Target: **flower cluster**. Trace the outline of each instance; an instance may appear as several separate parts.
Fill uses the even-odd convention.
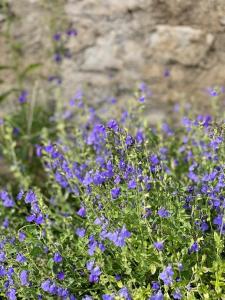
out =
[[[75,299],[90,300],[145,299],[149,300],[170,299],[221,299],[225,292],[223,281],[224,268],[225,210],[225,173],[224,120],[220,123],[210,115],[183,116],[174,124],[169,120],[156,128],[150,128],[135,119],[132,110],[124,110],[117,118],[115,115],[105,118],[92,107],[88,107],[83,91],[78,90],[65,107],[50,119],[53,128],[39,130],[30,138],[27,153],[24,149],[28,137],[22,134],[27,131],[6,119],[1,124],[0,137],[5,161],[12,159],[10,178],[0,186],[0,222],[2,233],[0,240],[0,298],[12,300],[21,299]],[[135,110],[143,105],[151,95],[151,90],[142,82],[136,95]],[[76,36],[77,32],[71,29],[64,34],[58,33],[54,35],[54,41],[58,48],[64,37]],[[22,92],[19,98],[20,103],[28,102],[20,107],[21,111],[26,110],[29,105],[26,92]]]

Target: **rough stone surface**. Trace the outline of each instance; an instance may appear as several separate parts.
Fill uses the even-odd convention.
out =
[[[206,103],[208,99],[205,89],[210,86],[225,84],[225,0],[126,0],[56,0],[53,6],[52,1],[26,0],[15,1],[9,0],[10,11],[18,18],[14,21],[13,36],[23,45],[23,53],[20,63],[26,65],[36,60],[43,62],[42,77],[46,78],[50,75],[50,63],[46,59],[52,52],[52,42],[51,37],[54,31],[65,28],[65,24],[72,24],[78,31],[77,37],[69,40],[68,45],[72,53],[72,58],[63,60],[60,67],[64,80],[64,96],[66,100],[72,97],[77,89],[83,86],[87,89],[88,95],[95,101],[102,101],[113,96],[123,99],[128,99],[135,86],[142,81],[148,83],[152,93],[152,107],[163,112],[166,102],[185,98]],[[9,60],[9,49],[4,38],[0,37],[0,65]],[[2,91],[16,79],[12,76],[7,76],[8,80],[0,86]],[[0,13],[0,30],[5,31],[6,18]],[[166,69],[170,70],[170,77],[165,78],[163,74]]]
[[[172,63],[177,63],[186,66],[198,66],[207,53],[212,47],[214,39],[214,36],[211,34],[207,34],[203,31],[199,29],[194,29],[190,27],[186,26],[178,26],[158,25],[154,33],[150,35],[148,46],[151,57],[159,63],[169,64]]]

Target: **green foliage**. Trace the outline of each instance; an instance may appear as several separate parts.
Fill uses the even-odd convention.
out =
[[[189,122],[188,128],[180,124],[169,130],[152,129],[146,124],[141,128],[144,139],[140,140],[135,137],[137,126],[133,117],[127,119],[125,126],[114,130],[96,115],[90,115],[88,106],[66,108],[53,115],[39,106],[32,107],[32,103],[22,103],[18,111],[6,117],[0,128],[1,151],[9,171],[9,176],[2,181],[0,221],[9,220],[9,225],[4,225],[2,240],[15,237],[14,242],[5,242],[4,249],[7,259],[3,266],[7,269],[12,265],[14,269],[13,284],[19,299],[35,299],[39,293],[46,299],[52,298],[48,290],[44,291],[42,285],[48,278],[57,285],[57,289],[61,288],[81,299],[88,295],[95,299],[102,299],[102,294],[113,295],[115,299],[149,299],[158,293],[162,293],[165,299],[178,299],[176,295],[185,299],[222,299],[225,292],[224,229],[215,221],[223,212],[223,205],[220,209],[212,203],[224,198],[223,183],[224,143],[222,139],[225,127],[212,122],[208,124],[202,117]],[[92,283],[87,263],[92,259],[101,272]],[[30,286],[21,285],[20,275],[22,270],[28,270]],[[168,266],[172,267],[173,273],[169,277],[169,285],[163,275]],[[123,227],[127,235],[115,241],[115,236]],[[23,254],[27,259],[25,263],[16,262],[17,253]],[[59,252],[64,259],[61,263],[54,262],[54,254]],[[37,200],[31,203],[26,199],[32,189]],[[79,228],[85,229],[84,237],[79,237],[76,233]],[[17,238],[21,231],[27,236],[23,242]],[[64,271],[65,277],[62,282],[57,277],[60,271]],[[42,219],[31,221],[26,220],[33,214]],[[63,117],[69,108],[71,116],[83,116],[79,118],[70,117]],[[86,215],[76,214],[81,207],[85,207]],[[158,282],[161,292],[153,289],[153,282]],[[114,198],[112,192],[117,187],[121,192]],[[104,161],[103,165],[95,162],[101,156]],[[22,187],[24,193],[20,199],[17,195]],[[155,242],[163,242],[162,249],[157,247]],[[4,297],[8,290],[3,288],[0,295]],[[9,198],[13,200],[13,205],[5,205]],[[130,296],[122,296],[125,287]],[[166,209],[166,214],[161,216],[160,209]],[[34,117],[29,122],[31,107]],[[85,183],[89,175],[91,179],[90,184]],[[140,129],[141,120],[136,117]],[[135,181],[135,186],[131,187],[131,180]],[[8,191],[8,198],[2,191]],[[126,164],[124,168],[121,164],[121,160]],[[211,192],[204,192],[205,187]],[[0,283],[3,287],[4,278]],[[203,229],[203,223],[208,225]]]

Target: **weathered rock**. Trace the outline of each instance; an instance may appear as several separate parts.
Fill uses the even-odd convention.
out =
[[[155,60],[160,63],[170,64],[171,63],[177,63],[181,64],[185,66],[198,66],[201,61],[213,45],[214,38],[212,34],[207,34],[203,31],[199,29],[194,29],[190,27],[186,26],[178,26],[158,25],[154,33],[150,34],[148,45],[150,55],[154,61]]]
[[[22,0],[18,1],[10,0],[11,11],[18,17],[14,22],[13,36],[16,41],[21,43],[24,52],[19,63],[24,67],[33,62],[44,62],[41,71],[42,78],[46,78],[53,73],[60,70],[64,79],[64,100],[72,97],[78,88],[86,87],[89,98],[100,102],[115,95],[125,101],[133,91],[139,82],[144,81],[149,85],[152,92],[152,106],[156,111],[163,110],[169,98],[173,101],[196,96],[196,101],[205,102],[205,89],[209,86],[225,84],[225,70],[223,66],[225,59],[225,29],[224,25],[225,11],[225,0],[186,0],[125,0],[55,0],[53,6],[51,0],[42,1],[34,0]],[[69,23],[78,30],[78,35],[68,41],[67,46],[71,49],[72,55],[71,59],[65,59],[55,69],[51,67],[53,50],[52,36],[55,31],[65,31]],[[0,65],[10,60],[9,49],[0,35]],[[6,74],[7,81],[0,85],[1,90],[6,90],[9,85],[14,83],[15,77]],[[163,74],[166,69],[170,70],[170,76],[165,78]],[[0,22],[0,29],[4,30],[5,18]]]

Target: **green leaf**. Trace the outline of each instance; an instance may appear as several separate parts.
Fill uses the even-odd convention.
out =
[[[150,270],[152,275],[154,275],[157,269],[155,265],[150,265]]]
[[[33,257],[39,256],[39,255],[43,254],[43,252],[41,248],[37,246],[35,247],[30,251],[30,255]]]
[[[0,65],[0,72],[2,70],[11,69],[15,69],[15,67],[14,66],[4,65]]]
[[[31,64],[26,67],[21,73],[19,76],[20,76],[20,79],[24,79],[28,74],[32,72],[38,68],[42,66],[42,63],[34,63],[36,64]]]
[[[1,102],[6,99],[9,95],[18,90],[16,89],[11,89],[7,91],[0,95],[0,102]]]

